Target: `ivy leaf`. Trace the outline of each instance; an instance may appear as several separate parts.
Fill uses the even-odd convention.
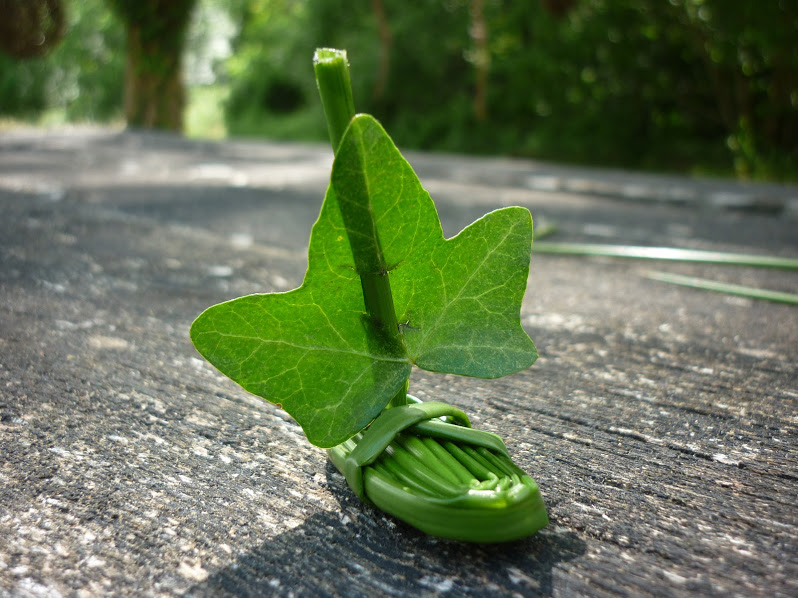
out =
[[[192,324],[191,337],[197,349],[209,362],[250,392],[282,406],[301,425],[310,442],[321,447],[336,446],[370,423],[407,381],[413,363],[423,369],[487,378],[498,377],[530,367],[537,357],[535,347],[520,325],[520,306],[526,286],[532,239],[532,219],[525,208],[506,208],[488,214],[451,239],[445,241],[435,207],[413,171],[378,122],[368,115],[354,117],[338,147],[329,188],[310,240],[307,272],[301,287],[287,293],[250,295],[209,308]],[[360,275],[388,276],[402,335],[388,335],[366,312]]]

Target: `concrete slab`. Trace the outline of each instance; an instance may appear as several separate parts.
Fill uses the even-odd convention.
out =
[[[462,406],[478,427],[501,434],[518,463],[538,480],[553,523],[532,539],[503,546],[473,546],[435,540],[362,504],[285,413],[243,391],[199,359],[186,334],[193,318],[208,305],[247,293],[289,290],[303,279],[308,234],[321,202],[332,156],[323,146],[244,142],[199,143],[165,135],[79,129],[55,132],[11,131],[0,142],[0,596],[190,596],[458,596],[788,596],[798,594],[798,510],[795,493],[798,465],[798,309],[667,285],[642,276],[653,268],[796,293],[798,272],[535,255],[521,318],[542,356],[529,371],[490,382],[414,371],[413,393]],[[509,161],[503,176],[495,161],[410,154],[436,202],[447,234],[453,234],[486,211],[510,204],[528,205],[538,221],[558,222],[562,240],[667,245],[798,257],[798,230],[779,210],[720,210],[709,201],[631,201],[574,183],[541,182],[548,171]],[[658,186],[693,189],[691,180],[669,178]],[[640,179],[613,174],[606,177],[634,189]],[[709,194],[739,187],[701,182]],[[560,180],[572,180],[565,170],[550,166]]]

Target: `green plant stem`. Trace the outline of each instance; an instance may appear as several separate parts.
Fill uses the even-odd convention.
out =
[[[328,127],[330,138],[334,152],[336,152],[347,126],[354,116],[355,112],[346,52],[342,50],[322,48],[316,50],[313,61],[315,75]]]
[[[391,336],[395,336],[399,334],[398,324],[393,301],[389,278],[387,273],[380,273],[372,274],[361,274],[361,283],[363,290],[364,298],[369,315],[374,319],[379,328]],[[395,330],[395,334],[391,333]]]
[[[747,266],[793,270],[798,270],[798,259],[773,256],[683,249],[666,247],[650,247],[638,246],[548,242],[542,241],[534,243],[534,251],[538,254],[548,254],[611,257],[708,263],[728,265]]]
[[[349,123],[355,115],[346,51],[322,48],[316,50],[314,57],[314,71],[327,123],[333,151],[336,153]],[[386,335],[389,342],[402,342],[394,305],[387,268],[382,267],[379,272],[359,272],[366,311],[381,334]],[[407,384],[390,401],[389,406],[398,406],[407,404],[406,391]]]
[[[775,291],[705,279],[701,278],[661,272],[651,272],[645,276],[658,281],[706,290],[710,290],[754,299],[758,299],[794,305],[798,305],[798,294]]]

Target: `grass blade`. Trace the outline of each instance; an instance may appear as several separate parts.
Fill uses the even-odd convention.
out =
[[[540,241],[534,243],[533,253],[542,254],[609,257],[707,263],[716,264],[798,270],[798,259],[784,257],[697,250],[673,248],[669,247],[653,247],[622,245],[552,242]]]
[[[554,235],[559,229],[555,223],[549,224],[535,225],[534,230],[534,238],[535,242],[536,242],[550,236]]]
[[[798,294],[761,289],[753,287],[710,280],[696,277],[660,272],[651,272],[646,275],[649,279],[695,288],[720,292],[744,297],[794,305],[798,305]]]

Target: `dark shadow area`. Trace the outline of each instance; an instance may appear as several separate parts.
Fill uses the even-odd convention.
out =
[[[526,596],[551,596],[553,589],[553,570],[557,565],[577,558],[585,553],[585,543],[573,534],[557,532],[550,526],[529,539],[499,545],[477,545],[439,540],[428,536],[359,502],[329,463],[326,478],[341,507],[341,511],[318,513],[308,518],[302,525],[266,541],[258,548],[239,557],[234,564],[217,572],[188,591],[187,596],[356,596],[397,595],[416,596],[422,594],[452,592],[456,595],[487,596],[506,595],[514,591]]]

